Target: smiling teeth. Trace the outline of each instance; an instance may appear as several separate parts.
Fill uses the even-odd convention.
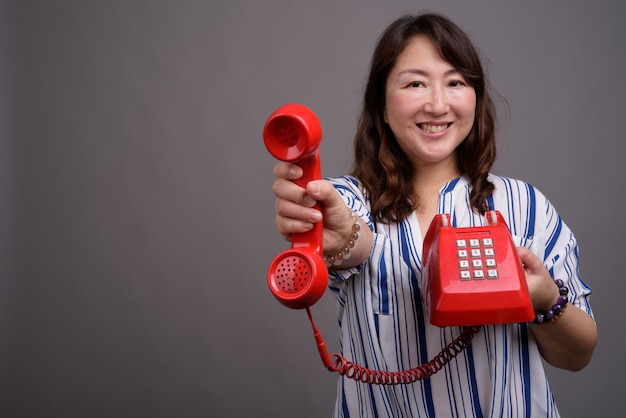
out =
[[[446,124],[440,125],[420,124],[420,128],[424,131],[428,133],[436,133],[444,131],[449,126]]]

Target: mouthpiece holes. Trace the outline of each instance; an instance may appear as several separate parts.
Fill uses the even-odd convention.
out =
[[[298,134],[296,130],[293,126],[288,125],[284,125],[278,129],[278,138],[281,144],[286,147],[292,147],[296,145],[298,141]]]
[[[274,277],[275,277],[275,283],[280,290],[287,293],[297,293],[307,286],[311,279],[311,269],[308,262],[303,258],[295,256],[289,256],[282,260],[282,262],[277,266]]]

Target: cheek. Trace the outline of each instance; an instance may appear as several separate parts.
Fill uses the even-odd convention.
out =
[[[468,117],[475,118],[476,110],[476,98],[475,93],[471,94],[468,94],[462,105],[463,110],[464,114]]]
[[[407,106],[407,100],[400,95],[387,95],[386,99],[385,114],[385,120],[387,124],[393,124],[394,122],[398,122],[404,119],[411,114],[410,107],[411,106]]]
[[[476,118],[476,108],[475,103],[471,101],[467,101],[462,103],[457,101],[454,111],[456,115],[457,121],[460,128],[469,130],[473,125]]]

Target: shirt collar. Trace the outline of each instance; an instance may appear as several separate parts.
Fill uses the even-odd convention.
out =
[[[448,193],[450,193],[457,188],[465,187],[465,186],[469,185],[469,179],[464,175],[460,177],[458,177],[449,181],[440,189],[439,194],[442,195]]]

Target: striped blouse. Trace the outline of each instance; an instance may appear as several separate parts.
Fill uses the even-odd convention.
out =
[[[348,360],[372,369],[399,371],[414,368],[429,361],[460,334],[461,328],[431,326],[426,316],[421,298],[422,238],[416,216],[412,214],[401,222],[386,224],[373,222],[369,204],[356,178],[345,176],[330,180],[351,209],[367,222],[375,235],[370,257],[359,266],[330,273],[330,289],[337,294],[341,353]],[[526,324],[484,325],[473,339],[469,347],[432,377],[410,384],[390,386],[365,384],[345,377],[339,377],[334,417],[559,417],[558,411],[546,377],[538,347]],[[592,290],[580,279],[578,267],[578,248],[575,237],[543,194],[528,183],[504,177],[489,175],[495,189],[489,200],[489,207],[500,211],[509,226],[516,245],[528,247],[542,260],[552,276],[563,279],[569,288],[569,302],[594,317],[588,300]],[[485,219],[471,210],[469,202],[470,185],[467,178],[461,177],[447,183],[439,192],[438,213],[450,213],[452,226],[484,225]]]

